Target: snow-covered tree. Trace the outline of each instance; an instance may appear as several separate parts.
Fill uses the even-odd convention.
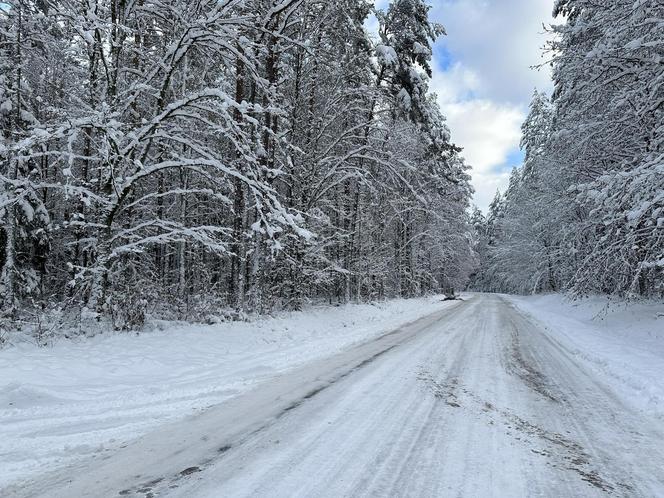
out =
[[[0,4],[0,117],[2,121],[0,231],[3,311],[15,312],[32,303],[45,307],[66,305],[68,312],[92,311],[84,316],[110,317],[119,329],[141,324],[147,312],[187,318],[205,313],[205,306],[231,309],[238,313],[283,307],[298,308],[307,299],[347,300],[418,294],[445,287],[462,287],[474,263],[467,209],[471,191],[468,173],[434,100],[427,93],[432,43],[443,29],[428,21],[428,8],[422,1],[395,1],[379,18],[381,35],[374,41],[363,26],[373,7],[365,1],[262,0],[131,2],[101,0],[42,2],[10,0]]]
[[[498,225],[499,240],[494,243],[486,272],[497,271],[491,283],[501,289],[516,292],[568,289],[576,294],[603,293],[630,295],[662,295],[664,282],[664,254],[662,249],[664,197],[662,124],[664,120],[664,67],[661,62],[664,39],[664,6],[661,2],[618,0],[600,3],[588,0],[558,0],[554,12],[567,21],[554,28],[555,36],[550,43],[555,87],[552,107],[541,94],[535,93],[530,114],[523,127],[525,161],[517,189],[512,184],[505,196],[504,216]]]

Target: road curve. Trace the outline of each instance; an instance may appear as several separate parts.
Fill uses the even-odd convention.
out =
[[[88,462],[7,491],[9,496],[338,497],[350,496],[474,497],[661,496],[664,491],[664,428],[661,423],[624,405],[605,384],[591,374],[548,332],[496,295],[477,295],[467,301],[412,323],[374,341],[280,377],[242,396],[145,437],[103,461]]]

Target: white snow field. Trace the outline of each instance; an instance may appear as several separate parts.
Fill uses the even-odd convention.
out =
[[[518,298],[476,293],[462,301],[443,303],[436,299],[390,302],[377,309],[365,306],[318,310],[253,324],[235,324],[131,336],[116,336],[46,349],[15,348],[0,352],[0,464],[2,497],[157,496],[194,497],[317,497],[372,496],[491,497],[664,496],[664,427],[659,382],[664,371],[664,305],[616,307],[592,320],[601,307],[597,300],[573,304],[557,296]]]

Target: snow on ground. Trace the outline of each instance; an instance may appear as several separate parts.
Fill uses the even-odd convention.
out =
[[[633,406],[664,420],[664,303],[628,303],[611,301],[604,297],[594,297],[574,302],[558,294],[549,295],[522,297],[504,296],[519,308],[534,317],[549,329],[553,337],[607,381],[621,398]]]
[[[604,379],[561,345],[555,330],[547,330],[495,294],[482,294],[426,317],[381,338],[302,366],[204,412],[162,427],[101,460],[89,461],[1,490],[7,498],[67,498],[83,496],[158,496],[177,498],[276,498],[403,496],[516,497],[520,496],[605,498],[610,496],[664,497],[664,422],[623,402]]]
[[[80,341],[60,341],[49,349],[23,344],[0,351],[0,489],[11,481],[91,455],[103,455],[162,424],[219,403],[283,372],[379,335],[424,315],[449,306],[437,297],[392,301],[377,304],[348,305],[337,307],[315,307],[303,312],[286,313],[249,322],[238,322],[213,325],[189,325],[175,324],[157,332],[100,336]]]

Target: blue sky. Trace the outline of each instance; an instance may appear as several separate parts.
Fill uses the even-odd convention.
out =
[[[444,25],[449,35],[437,41],[434,47],[434,72],[430,89],[437,93],[439,103],[448,120],[454,142],[464,148],[463,154],[473,169],[473,184],[476,191],[474,202],[485,211],[498,188],[505,189],[510,170],[521,163],[523,156],[519,150],[520,126],[526,115],[529,101],[535,88],[551,91],[550,74],[548,68],[537,71],[529,68],[542,62],[541,48],[546,40],[542,24],[552,24],[553,0],[430,0],[432,19]],[[378,8],[385,8],[390,0],[375,0]]]

